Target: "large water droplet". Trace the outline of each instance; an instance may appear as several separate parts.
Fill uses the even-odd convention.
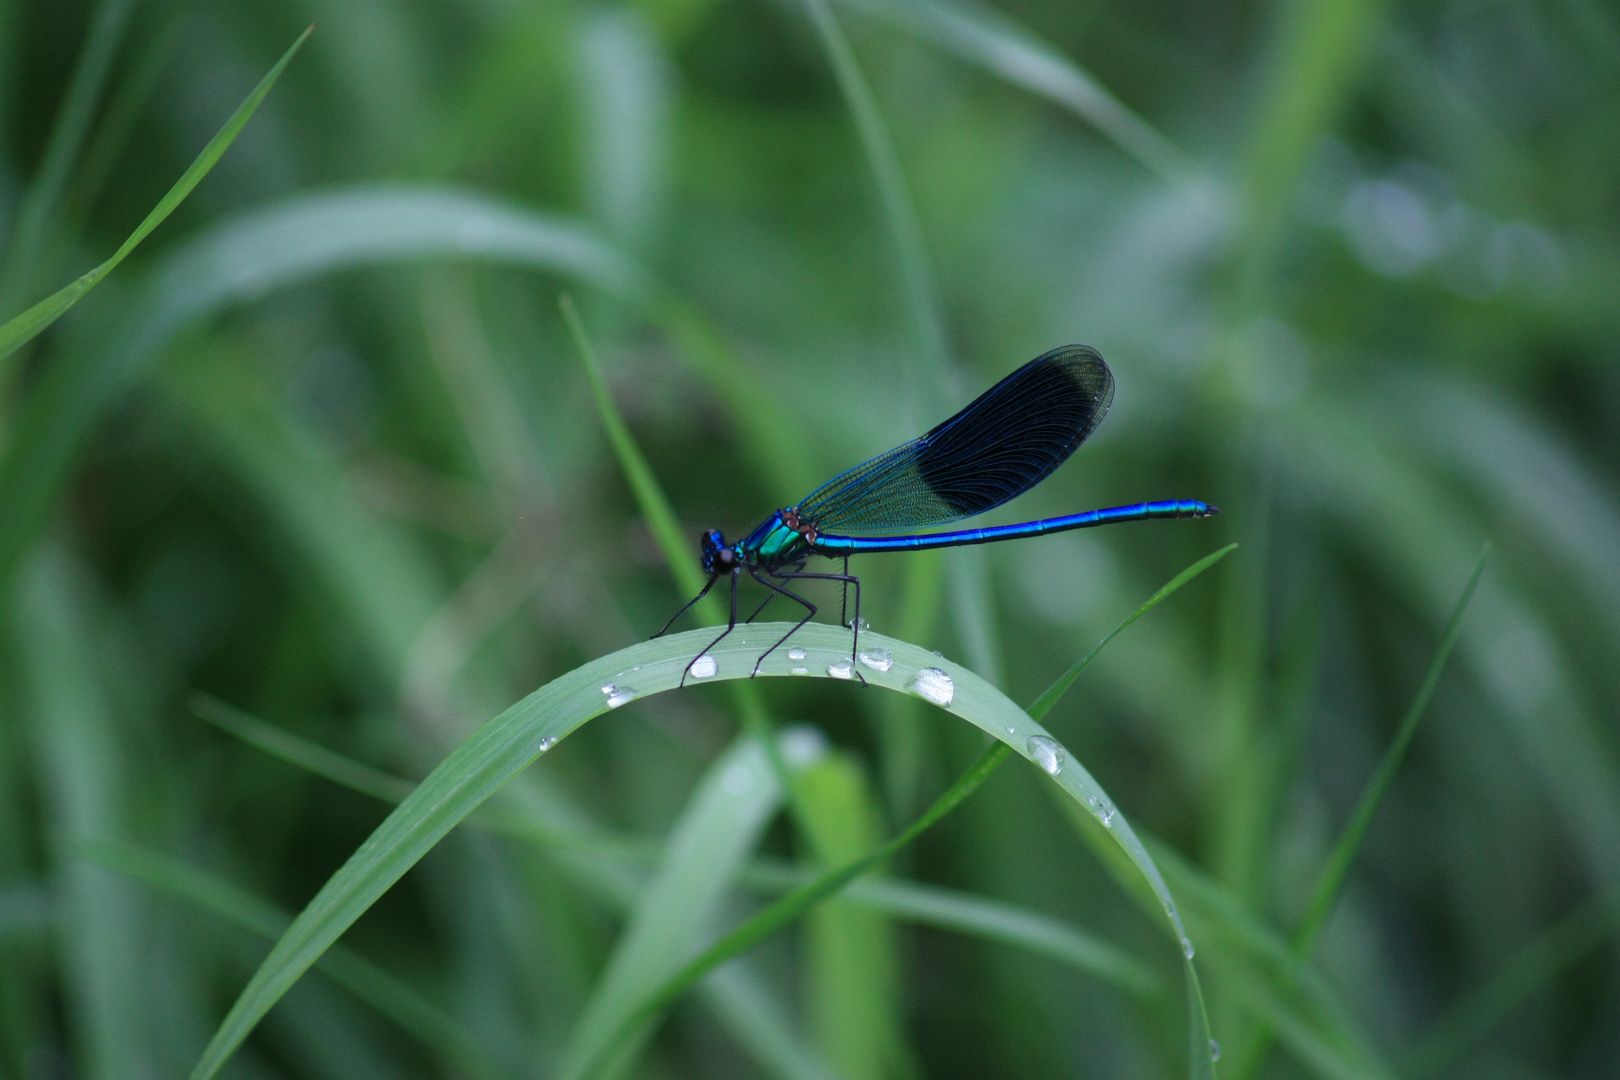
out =
[[[558,737],[544,737],[539,744],[539,750],[542,754],[555,746],[558,741]]]
[[[949,706],[954,697],[954,682],[948,674],[936,667],[919,670],[906,689],[918,696],[941,707]]]
[[[1215,1039],[1211,1038],[1209,1041],[1210,1061],[1214,1062],[1219,1061],[1221,1054],[1221,1049],[1218,1043]]]
[[[880,672],[886,672],[894,665],[890,650],[884,647],[878,646],[861,650],[859,657],[860,662],[866,666]]]
[[[1037,735],[1029,738],[1027,742],[1027,749],[1031,758],[1050,775],[1056,776],[1064,766],[1067,757],[1065,749],[1054,740],[1046,736]]]
[[[632,687],[615,685],[610,683],[602,687],[602,693],[606,696],[608,708],[617,708],[631,701],[638,695],[638,691]]]
[[[805,649],[801,647],[794,647],[789,649],[787,654],[790,660],[799,661],[806,659],[807,653]]]
[[[835,679],[848,680],[854,677],[852,665],[849,660],[839,660],[828,666],[826,674]]]
[[[1195,955],[1195,948],[1190,938],[1183,936],[1180,942],[1183,954],[1188,959],[1192,959]]]
[[[716,659],[711,654],[704,654],[691,663],[690,673],[693,678],[702,679],[710,678],[717,673],[718,667]]]

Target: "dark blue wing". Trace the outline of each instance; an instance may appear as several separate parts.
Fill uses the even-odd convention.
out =
[[[1013,372],[965,408],[925,434],[836,477],[804,499],[797,508],[801,518],[823,532],[884,532],[936,525],[977,515],[1012,499],[1050,474],[1091,434],[1111,404],[1114,380],[1099,354],[1087,346],[1072,345],[1050,351]]]

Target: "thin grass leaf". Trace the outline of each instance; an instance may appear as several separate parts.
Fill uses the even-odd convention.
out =
[[[1283,937],[1260,920],[1241,900],[1159,840],[1149,840],[1154,856],[1180,897],[1189,921],[1198,929],[1206,949],[1215,955],[1224,984],[1274,1029],[1285,1046],[1316,1073],[1329,1080],[1393,1080],[1395,1072],[1319,974],[1295,958]],[[1095,837],[1094,823],[1069,811],[1089,840]],[[1142,900],[1143,911],[1153,915],[1152,901]],[[1094,839],[1094,847],[1105,848],[1100,837]]]
[[[1034,911],[971,894],[913,882],[886,879],[854,882],[841,894],[853,903],[869,906],[903,920],[1009,944],[1076,967],[1145,1000],[1164,1001],[1166,992],[1157,975],[1133,958],[1083,930]],[[192,709],[200,717],[282,761],[351,790],[396,805],[414,789],[412,782],[370,767],[203,694],[193,696]],[[486,804],[466,819],[469,826],[552,848],[563,847],[592,858],[645,865],[656,859],[661,848],[655,841],[601,830],[584,830],[534,817],[521,810]],[[739,870],[738,883],[750,887],[779,893],[811,882],[823,871],[756,859]]]
[[[317,966],[326,975],[391,1020],[459,1070],[476,1077],[501,1078],[511,1074],[481,1049],[473,1035],[435,1004],[369,960],[339,945],[322,956]],[[107,840],[88,840],[77,845],[77,855],[100,866],[165,891],[258,936],[274,941],[284,932],[293,919],[272,904],[216,876],[174,858],[130,844]]]
[[[683,594],[695,595],[704,588],[704,579],[693,558],[690,540],[683,539],[674,510],[622,417],[605,382],[593,346],[570,297],[565,295],[558,300],[590,383],[601,420],[617,458],[647,524]],[[788,792],[790,813],[802,823],[804,806],[780,751],[763,698],[751,682],[734,682],[733,695],[741,722],[763,747],[784,790]],[[725,618],[717,596],[703,595],[694,608],[701,622],[714,626]]]
[[[1085,69],[995,9],[962,2],[949,3],[938,0],[840,0],[852,8],[895,21],[1008,82],[1055,103],[1088,122],[1162,180],[1179,185],[1191,185],[1198,171],[1194,162],[1140,116],[1125,106]]]
[[[1482,576],[1491,547],[1486,544],[1448,621],[1436,654],[1394,737],[1362,794],[1319,878],[1310,903],[1293,937],[1293,947],[1297,956],[1308,956],[1335,902],[1379,804],[1400,766],[1459,634],[1462,617]]]
[[[852,881],[893,856],[972,794],[1005,759],[1010,748],[1002,742],[989,747],[913,824],[868,855],[836,869],[792,891],[753,916],[679,970],[633,1010],[619,1029],[613,1032],[613,1044],[628,1035],[628,1031],[647,1023],[678,999],[712,969],[756,947],[797,920]],[[596,1078],[608,1065],[605,1052],[583,1064],[573,1076],[581,1078]]]
[[[598,413],[616,457],[651,533],[659,545],[681,592],[693,596],[704,586],[703,576],[692,556],[693,547],[690,538],[682,530],[674,510],[651,468],[624,422],[603,376],[598,358],[571,297],[564,295],[558,301],[572,336],[598,408]],[[701,603],[708,623],[718,621],[721,615],[717,600],[706,596]]]
[[[762,479],[783,500],[799,497],[818,481],[784,427],[770,419],[779,415],[729,344],[697,308],[575,222],[447,188],[379,186],[291,198],[219,223],[169,256],[151,273],[144,317],[98,341],[69,350],[48,368],[23,403],[0,467],[0,571],[0,597],[8,590],[21,560],[40,535],[93,425],[184,328],[271,290],[353,266],[438,258],[543,269],[573,276],[630,303],[664,329],[723,402],[748,447],[747,460],[772,463]]]
[[[630,1023],[631,1014],[648,993],[679,968],[693,940],[699,938],[716,915],[728,885],[781,804],[783,792],[759,743],[746,736],[713,761],[668,835],[658,869],[641,896],[577,1022],[555,1073],[562,1080],[578,1080],[588,1062],[600,1060],[614,1076],[632,1069],[651,1033],[648,1025]],[[807,765],[820,755],[820,740],[804,732],[783,736],[805,751],[799,765]]]
[[[141,936],[138,900],[126,883],[73,857],[72,846],[79,838],[116,836],[126,827],[132,783],[113,696],[104,687],[97,664],[96,609],[81,568],[63,549],[51,544],[32,561],[15,605],[6,613],[14,649],[30,694],[26,713],[35,757],[34,772],[52,828],[45,838],[62,952],[60,982],[68,1033],[91,1080],[115,1080],[152,1071],[154,1045],[142,1002],[148,986],[138,945]]]
[[[102,0],[91,19],[89,30],[49,136],[38,172],[17,204],[15,221],[7,238],[4,261],[0,266],[0,314],[10,310],[14,302],[25,296],[42,246],[67,186],[71,171],[90,130],[93,116],[130,15],[135,6],[134,0]],[[18,346],[20,342],[0,354],[0,361]],[[4,340],[4,327],[0,327],[0,341]],[[0,379],[6,368],[0,363]]]
[[[910,321],[924,364],[912,386],[929,414],[943,411],[949,404],[941,390],[949,362],[943,316],[920,225],[894,147],[871,90],[827,0],[801,0],[827,56],[846,105],[854,119],[866,160],[877,190],[894,246]]]
[[[1318,138],[1335,122],[1359,76],[1384,8],[1383,0],[1328,0],[1322,3],[1288,6],[1276,9],[1278,24],[1273,64],[1258,98],[1262,103],[1250,134],[1243,167],[1244,214],[1238,300],[1240,320],[1254,312],[1293,204],[1293,193]]]
[[[179,206],[230,146],[262,102],[294,55],[313,31],[313,25],[301,34],[243,102],[175,184],[109,259],[19,315],[0,326],[0,361],[50,326],[108,274]]]
[[[284,729],[263,721],[204,693],[192,695],[190,706],[194,714],[268,754],[354,791],[396,804],[408,796],[415,786],[408,781],[388,774],[301,738]]]
[[[336,938],[454,826],[564,735],[618,703],[677,687],[695,649],[712,641],[712,630],[696,630],[642,643],[591,662],[545,685],[488,723],[458,747],[397,808],[308,904],[243,990],[194,1069],[193,1080],[212,1077],[270,1007]],[[1003,695],[970,671],[917,646],[873,633],[871,644],[890,648],[893,664],[887,671],[867,671],[867,684],[907,693],[920,684],[936,703],[941,700],[942,677],[951,681],[946,710],[980,727],[1033,761],[1050,735]],[[790,661],[779,649],[761,669],[765,677],[792,676],[792,667],[804,665],[821,674],[847,656],[847,631],[814,623],[799,630],[794,643],[806,650],[806,659]],[[785,634],[793,623],[760,623],[741,627],[712,650],[720,680],[748,678],[762,649]],[[1055,777],[1070,795],[1085,804],[1112,807],[1106,792],[1072,759]],[[1111,816],[1113,832],[1141,864],[1179,929],[1179,918],[1158,874],[1121,814]]]
[[[1123,621],[1111,630],[1087,653],[1052,684],[1030,708],[1030,715],[1041,719],[1072,685],[1106,645],[1143,615],[1239,546],[1234,542],[1202,558],[1177,575]]]
[[[1402,1057],[1402,1074],[1410,1080],[1423,1080],[1442,1071],[1482,1040],[1526,999],[1546,987],[1620,930],[1620,896],[1609,890],[1590,899],[1542,935],[1519,949],[1494,976],[1453,1004]]]
[[[1148,1003],[1163,1004],[1169,999],[1167,989],[1157,974],[1133,957],[1083,929],[1034,910],[961,891],[904,880],[884,878],[851,882],[840,895],[841,899],[882,911],[900,920],[1005,944],[1057,961],[1097,977]],[[819,871],[757,860],[740,871],[739,882],[754,888],[783,891],[810,883]]]
[[[1125,820],[1089,773],[1046,733],[1030,736],[1020,748],[1015,741],[1019,725],[1008,724],[1005,728],[985,728],[998,740],[910,826],[867,855],[851,861],[795,889],[750,918],[681,969],[625,1022],[620,1034],[658,1015],[712,968],[759,945],[847,885],[893,857],[973,793],[1004,760],[1010,747],[1016,748],[1055,778],[1071,796],[1092,810],[1121,845],[1162,903],[1183,950],[1188,985],[1189,1016],[1194,1052],[1189,1061],[1192,1077],[1214,1076],[1207,1017],[1192,960],[1193,948],[1161,876]],[[1235,544],[1195,564],[1167,584],[1104,639],[1104,644],[1136,619],[1224,556]],[[1037,725],[1074,679],[1067,673],[1032,706],[1025,717]],[[599,1057],[583,1075],[591,1076],[606,1063]],[[911,687],[923,697],[930,696],[921,680]],[[1096,648],[1080,663],[1082,668],[1096,653]]]

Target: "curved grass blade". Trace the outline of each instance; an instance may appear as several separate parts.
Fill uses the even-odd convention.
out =
[[[1124,105],[1079,65],[994,9],[961,3],[946,3],[939,0],[841,0],[845,4],[863,12],[891,19],[1014,85],[1051,101],[1084,119],[1150,171],[1169,183],[1187,185],[1198,172],[1193,161],[1147,122]]]
[[[1404,1056],[1403,1075],[1414,1080],[1423,1080],[1446,1068],[1506,1018],[1526,997],[1547,985],[1620,930],[1620,895],[1610,889],[1590,899],[1545,933],[1520,948],[1494,976],[1450,1007]]]
[[[488,1078],[508,1077],[510,1073],[488,1056],[469,1032],[436,1005],[368,959],[336,945],[319,960],[318,967],[333,980],[470,1076]],[[77,846],[78,855],[104,868],[163,890],[250,932],[274,942],[293,920],[272,904],[216,876],[174,858],[117,841],[88,839]]]
[[[555,1073],[561,1080],[576,1080],[585,1062],[612,1059],[616,1076],[629,1071],[651,1033],[647,1026],[627,1023],[637,1003],[679,967],[691,942],[705,934],[738,867],[745,861],[781,803],[783,792],[758,741],[746,736],[714,760],[697,786],[664,845],[659,868],[638,899],[628,923],[580,1015]],[[820,755],[821,741],[791,733],[784,737],[804,750],[798,763],[807,764]]]
[[[948,347],[937,287],[929,264],[922,232],[894,147],[871,90],[827,0],[801,0],[819,38],[856,127],[881,202],[893,241],[912,327],[926,363],[913,385],[923,396],[919,404],[930,414],[943,412],[948,403],[940,390],[948,365]]]
[[[185,328],[238,303],[259,299],[270,290],[350,267],[437,258],[475,261],[553,271],[579,279],[631,303],[667,333],[724,402],[749,448],[748,460],[773,463],[765,479],[783,501],[796,497],[818,480],[783,427],[769,420],[781,411],[771,407],[730,346],[693,305],[673,291],[652,281],[639,267],[574,222],[461,191],[427,187],[381,186],[292,198],[217,224],[166,258],[151,274],[142,318],[106,337],[111,344],[74,347],[49,366],[25,400],[0,467],[0,593],[8,590],[21,559],[41,533],[91,427],[115,399],[145,373],[155,357]]]
[[[242,991],[193,1071],[194,1080],[212,1077],[270,1007],[345,930],[454,826],[563,736],[618,702],[675,688],[695,649],[709,642],[711,631],[696,630],[641,643],[584,665],[542,687],[488,723],[458,747],[404,801],[312,899]],[[969,671],[918,646],[874,634],[870,644],[890,649],[890,669],[866,671],[867,683],[899,692],[920,693],[1034,761],[1046,756],[1041,740],[1052,736],[992,686]],[[741,627],[713,650],[719,679],[747,678],[763,648],[780,637],[793,624],[765,623]],[[766,660],[763,676],[791,676],[791,666],[805,665],[821,673],[847,655],[847,634],[838,627],[811,624],[796,633],[795,642],[806,650],[806,659],[791,661],[784,655]],[[1180,923],[1163,881],[1123,817],[1112,813],[1111,828],[1150,881],[1179,934]],[[1084,805],[1113,808],[1103,789],[1072,760],[1056,774],[1059,785]]]
[[[616,457],[652,535],[662,550],[680,591],[688,595],[697,594],[705,581],[693,555],[692,539],[683,534],[674,510],[646,459],[624,422],[603,376],[598,358],[571,297],[563,295],[558,302],[573,338],[598,408],[598,413]],[[711,596],[700,602],[707,622],[717,622],[721,616],[718,601]]]
[[[8,311],[14,301],[25,295],[39,256],[68,185],[70,172],[84,145],[114,57],[135,4],[133,0],[104,0],[98,5],[45,148],[39,169],[18,204],[0,269],[0,312]]]
[[[1490,549],[1488,542],[1484,547],[1459,599],[1449,618],[1437,652],[1395,735],[1364,790],[1324,868],[1306,912],[1295,932],[1292,947],[1300,958],[1308,956],[1336,900],[1380,802],[1397,772],[1458,637],[1462,618],[1483,574]]]
[[[1106,634],[1096,645],[1051,685],[1030,708],[1030,715],[1042,719],[1107,644],[1138,619],[1204,571],[1214,565],[1239,546],[1234,542],[1202,558],[1177,575],[1123,621]]]
[[[19,315],[0,326],[0,361],[47,328],[96,285],[173,212],[217,162],[253,115],[294,55],[313,31],[313,25],[301,34],[237,109],[179,179],[109,259]]]
[[[757,946],[854,881],[891,858],[972,794],[1017,744],[1006,737],[1018,735],[1017,725],[1006,725],[1005,730],[985,729],[999,740],[959,777],[913,824],[870,853],[793,890],[746,921],[684,967],[642,1005],[624,1025],[625,1030],[641,1025],[674,1002],[710,969]],[[1127,822],[1092,777],[1043,729],[1040,735],[1030,735],[1020,750],[1059,782],[1071,796],[1089,808],[1111,832],[1162,903],[1184,952],[1192,1036],[1190,1066],[1192,1077],[1214,1076],[1207,1016],[1192,960],[1193,948],[1161,876]],[[1139,617],[1217,561],[1237,545],[1230,545],[1178,575],[1102,640],[1105,644]],[[1037,725],[1079,673],[1072,668],[1038,699],[1025,717]],[[920,670],[912,691],[929,698],[923,679],[927,673]],[[1075,666],[1082,670],[1102,644]]]
[[[690,539],[683,539],[674,510],[621,415],[602,374],[595,349],[570,297],[563,295],[558,302],[576,346],[612,448],[644,518],[683,594],[693,595],[703,588],[703,576],[694,558]],[[783,789],[787,792],[790,812],[799,825],[804,821],[802,802],[779,748],[763,698],[751,681],[734,681],[733,697],[742,723],[763,748]],[[711,593],[694,605],[696,615],[704,624],[717,625],[724,617],[718,597]]]
[[[1071,965],[1148,1001],[1164,1001],[1165,989],[1156,975],[1135,959],[1081,929],[1035,911],[968,893],[915,882],[884,879],[851,883],[842,896],[902,920],[1001,942]],[[312,742],[201,693],[192,698],[193,712],[250,745],[282,761],[358,793],[398,805],[416,785]],[[485,805],[467,818],[467,825],[516,839],[571,850],[593,859],[647,864],[656,858],[659,848],[655,841],[598,830],[577,829],[498,806]],[[780,893],[814,880],[819,871],[757,859],[738,871],[740,885]]]

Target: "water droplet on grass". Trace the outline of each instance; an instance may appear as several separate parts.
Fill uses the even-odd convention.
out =
[[[1105,827],[1111,827],[1112,820],[1116,812],[1116,808],[1107,798],[1093,795],[1088,800],[1088,804]]]
[[[880,672],[887,672],[893,665],[893,660],[890,651],[886,648],[880,646],[861,650],[859,657],[860,662],[866,666]]]
[[[1196,950],[1190,938],[1186,937],[1182,937],[1180,942],[1183,954],[1188,959],[1192,959],[1195,955]]]
[[[606,696],[608,708],[618,708],[632,700],[638,695],[638,691],[632,687],[625,686],[621,687],[610,683],[602,687],[602,693]]]
[[[835,679],[848,680],[854,677],[852,665],[849,660],[839,660],[828,666],[826,674]]]
[[[806,659],[807,653],[805,649],[801,647],[793,647],[788,650],[788,656],[790,660],[799,661]]]
[[[1056,776],[1064,766],[1067,757],[1065,749],[1054,740],[1046,736],[1031,736],[1027,743],[1027,749],[1031,758],[1050,775]]]
[[[917,696],[941,707],[949,706],[954,697],[954,682],[948,674],[938,668],[927,668],[919,671],[906,688]]]
[[[704,679],[712,677],[717,673],[718,667],[716,659],[711,655],[705,654],[693,661],[689,672],[693,678]]]
[[[791,669],[791,674],[796,675],[808,675],[808,667],[796,666]]]
[[[542,739],[539,745],[539,750],[542,754],[555,746],[558,741],[558,737],[547,737]]]
[[[1221,1054],[1221,1049],[1218,1043],[1214,1038],[1209,1039],[1210,1060],[1213,1062],[1219,1061]]]
[[[852,618],[847,625],[851,628],[859,632],[866,632],[870,630],[870,624],[866,618],[862,617]]]

